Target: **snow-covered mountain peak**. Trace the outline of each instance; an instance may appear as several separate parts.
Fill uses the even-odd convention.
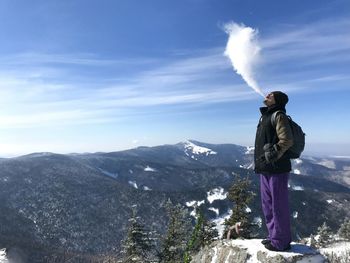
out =
[[[188,141],[184,142],[185,153],[188,155],[189,154],[202,154],[207,156],[213,154],[217,154],[217,152],[216,152],[211,149],[201,146],[196,145],[196,144],[191,141]]]

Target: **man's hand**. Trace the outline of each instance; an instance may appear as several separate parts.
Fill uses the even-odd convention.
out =
[[[277,161],[278,157],[278,147],[275,143],[275,145],[269,143],[264,145],[263,149],[265,152],[265,159],[267,163],[271,163]]]

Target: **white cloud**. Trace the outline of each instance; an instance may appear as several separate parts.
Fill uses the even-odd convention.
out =
[[[348,33],[348,29],[350,26],[350,19],[337,19],[333,20],[326,20],[315,22],[315,23],[296,28],[284,27],[278,27],[272,35],[267,37],[262,37],[261,43],[265,59],[264,63],[272,64],[279,62],[294,60],[298,60],[301,64],[308,63],[320,64],[323,61],[339,61],[340,59],[349,61],[350,40],[350,36]]]
[[[30,53],[2,56],[0,68],[0,119],[2,126],[15,127],[49,126],[55,123],[77,124],[121,121],[129,117],[150,114],[151,110],[158,106],[181,106],[184,111],[187,106],[193,107],[213,103],[253,100],[258,98],[238,77],[232,76],[230,62],[223,55],[225,43],[220,47],[197,52],[191,57],[172,57],[168,60],[141,58],[119,59],[101,59],[97,55],[87,54],[46,54]],[[259,75],[266,88],[271,89],[275,87],[288,92],[311,92],[319,88],[320,84],[337,81],[347,81],[350,77],[344,73],[332,71],[332,67],[327,68],[327,73],[319,72],[313,67],[313,74],[304,69],[296,69],[293,73],[279,68],[293,60],[295,65],[319,64],[328,63],[330,67],[333,62],[348,62],[350,58],[350,35],[346,33],[350,25],[350,19],[330,20],[322,21],[299,28],[280,27],[267,35],[261,30],[262,53],[265,59],[266,68],[274,68],[273,74],[264,71],[265,75]],[[107,67],[110,73],[101,77],[96,74],[91,77],[85,66],[93,67],[103,73]],[[131,73],[117,75],[120,67],[133,67],[141,64]],[[321,85],[324,90],[330,85]]]

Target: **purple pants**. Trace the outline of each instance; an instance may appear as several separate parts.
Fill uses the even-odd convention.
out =
[[[284,249],[289,245],[291,241],[290,218],[288,198],[288,183],[289,173],[285,173],[281,174],[274,174],[268,175],[260,174],[260,184],[262,207],[263,212],[265,219],[266,224],[268,231],[268,237],[271,241],[271,244],[276,248],[280,250]]]

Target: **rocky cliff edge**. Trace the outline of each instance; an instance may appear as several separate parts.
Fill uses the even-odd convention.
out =
[[[192,258],[192,263],[323,263],[327,262],[326,258],[317,251],[305,245],[293,243],[291,245],[291,250],[284,252],[275,252],[267,250],[261,243],[261,239],[240,240],[219,240],[204,248]]]

